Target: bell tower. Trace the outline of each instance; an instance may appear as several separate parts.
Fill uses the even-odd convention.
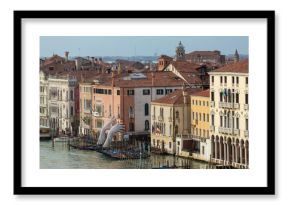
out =
[[[178,47],[177,45],[176,50],[176,60],[185,60],[185,49],[180,40]]]

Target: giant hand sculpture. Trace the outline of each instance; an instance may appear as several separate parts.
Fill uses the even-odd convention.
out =
[[[103,127],[101,130],[98,140],[97,145],[101,145],[105,142],[106,138],[106,133],[105,135],[106,130],[109,130],[112,124],[115,120],[115,117],[112,117]]]
[[[108,133],[107,136],[105,143],[103,145],[104,148],[109,147],[111,143],[113,137],[116,133],[124,130],[125,128],[125,126],[123,125],[117,124],[113,126]]]

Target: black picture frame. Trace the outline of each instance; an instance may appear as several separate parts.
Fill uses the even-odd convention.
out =
[[[57,195],[84,195],[82,194],[91,195],[150,195],[242,195],[271,195],[275,194],[275,11],[14,11],[14,195],[46,195],[50,194]],[[267,19],[267,82],[272,82],[267,84],[267,164],[267,187],[22,187],[22,162],[21,158],[22,154],[22,135],[21,131],[22,125],[21,118],[22,114],[21,105],[23,93],[21,91],[22,73],[25,72],[22,68],[22,55],[21,51],[22,47],[22,19],[32,19],[36,18],[39,19],[76,18],[80,19],[93,18],[133,18],[137,19],[156,18],[184,18],[225,19],[229,18],[234,19]]]

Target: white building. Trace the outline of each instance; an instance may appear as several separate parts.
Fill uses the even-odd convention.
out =
[[[57,132],[57,131],[65,133],[72,133],[72,124],[70,124],[74,121],[75,109],[75,100],[74,102],[75,94],[75,88],[77,81],[75,78],[72,79],[67,76],[49,76],[48,81],[49,97],[48,104],[49,110],[50,127],[53,131]]]
[[[210,104],[211,108],[210,110],[211,120],[210,125],[211,147],[211,155],[212,161],[220,164],[229,165],[240,168],[249,168],[249,145],[248,114],[249,110],[248,97],[248,59],[219,68],[209,73],[210,75]]]
[[[48,82],[46,74],[44,72],[40,71],[40,126],[44,127],[48,127],[49,125],[48,107]]]

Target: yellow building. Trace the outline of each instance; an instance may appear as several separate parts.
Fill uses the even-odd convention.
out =
[[[81,135],[89,134],[92,127],[91,126],[91,122],[92,114],[91,116],[92,106],[92,83],[90,82],[81,82],[79,83],[80,101],[80,127],[79,131]]]
[[[210,151],[211,153],[210,144],[210,138],[209,131],[210,123],[209,119],[210,115],[210,94],[209,90],[205,90],[200,92],[192,94],[191,97],[191,131],[193,142],[194,147],[193,151],[192,156],[195,159],[206,161],[210,161]]]

